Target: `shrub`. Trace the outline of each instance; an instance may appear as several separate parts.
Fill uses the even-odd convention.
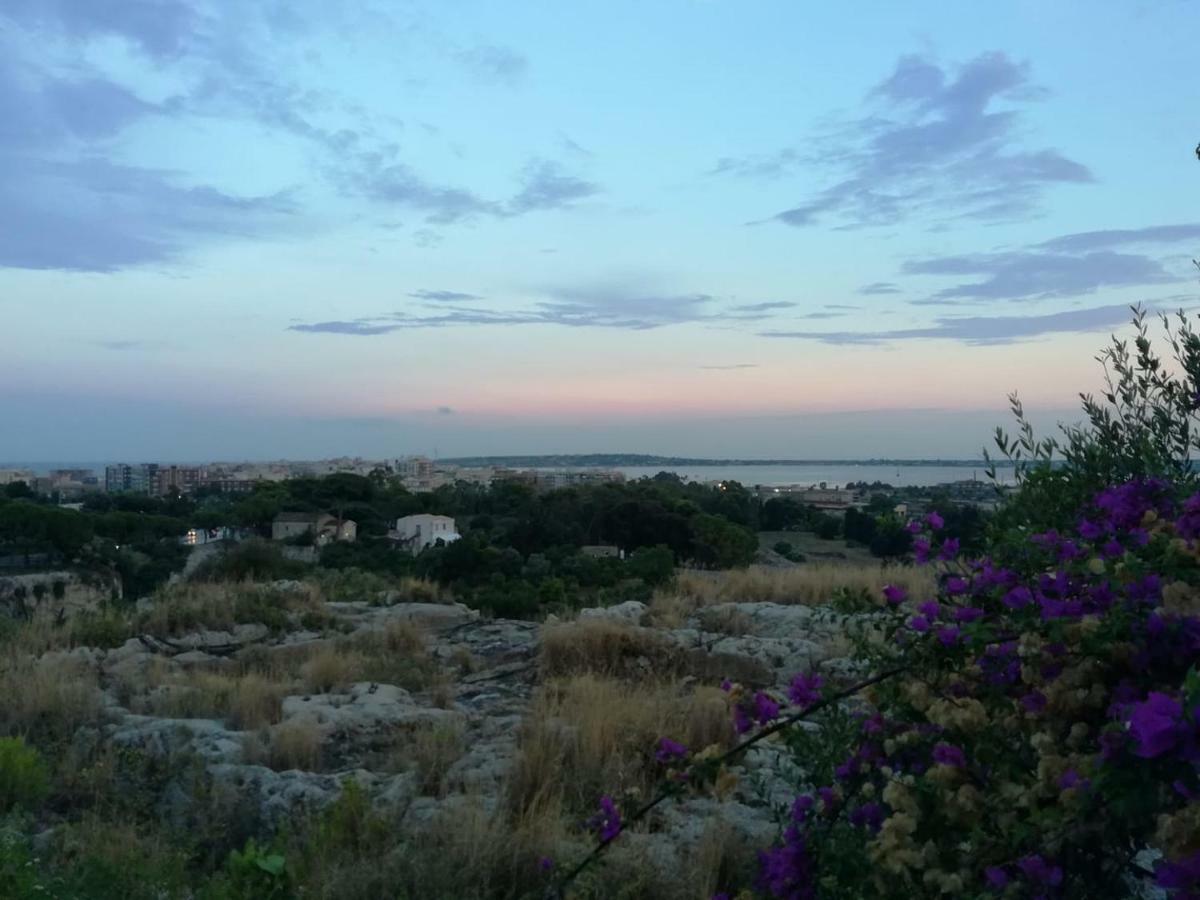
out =
[[[118,647],[133,636],[133,630],[127,617],[111,609],[106,609],[98,612],[82,612],[75,615],[70,622],[70,630],[72,642],[79,646],[107,649]]]
[[[286,860],[282,854],[261,847],[251,838],[241,851],[231,851],[225,869],[225,878],[210,894],[213,900],[284,900],[292,895]]]
[[[632,577],[640,579],[651,587],[659,587],[666,584],[673,578],[675,565],[674,555],[670,549],[663,544],[653,547],[644,547],[634,551],[626,565],[627,570]]]
[[[220,555],[209,558],[199,566],[191,576],[193,581],[240,581],[249,580],[268,581],[301,577],[306,571],[306,565],[285,558],[281,549],[277,544],[259,539],[252,539],[234,545]]]
[[[9,812],[15,808],[31,809],[41,802],[48,791],[48,779],[47,768],[40,754],[35,748],[27,746],[23,739],[15,737],[0,738],[0,814]]]
[[[1195,445],[1189,425],[1199,407],[1200,341],[1185,325],[1174,337],[1180,375],[1169,374],[1151,351],[1139,316],[1136,358],[1120,344],[1102,359],[1113,369],[1106,405],[1084,398],[1090,425],[1066,430],[1061,468],[1048,465],[1055,444],[1038,443],[1023,424],[1019,446],[1036,457],[985,556],[966,559],[935,512],[914,528],[913,557],[936,575],[936,589],[913,594],[894,584],[884,589],[873,618],[886,640],[860,641],[857,655],[872,675],[838,692],[812,673],[798,673],[785,697],[732,687],[735,727],[743,734],[765,725],[726,756],[706,758],[671,744],[672,760],[685,777],[664,783],[667,794],[720,779],[724,764],[774,733],[786,734],[794,771],[804,772],[779,842],[761,855],[757,895],[777,898],[1049,897],[1084,900],[1149,896],[1155,886],[1171,898],[1200,897],[1200,501],[1189,455]],[[611,803],[602,816],[609,838],[624,826]],[[790,727],[802,719],[816,719],[815,732]]]

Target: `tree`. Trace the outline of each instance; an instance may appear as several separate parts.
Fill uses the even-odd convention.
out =
[[[753,561],[758,549],[757,537],[753,532],[718,516],[701,513],[692,518],[690,522],[694,535],[692,553],[693,559],[703,566],[713,568],[727,568],[744,567]]]
[[[643,547],[635,551],[627,562],[627,570],[632,577],[639,578],[652,587],[657,587],[665,584],[671,580],[674,574],[675,562],[674,555],[668,547],[660,544],[654,547]]]

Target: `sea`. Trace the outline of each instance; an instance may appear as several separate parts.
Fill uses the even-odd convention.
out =
[[[615,467],[629,479],[653,476],[663,471],[671,472],[687,480],[699,482],[736,481],[746,486],[776,486],[787,485],[839,487],[851,482],[882,482],[896,487],[929,486],[969,480],[990,483],[984,466],[907,465],[889,466],[874,464],[831,463],[816,465],[752,465],[683,466],[677,467],[651,466]],[[998,468],[997,481],[1003,484],[1013,483],[1013,468]]]
[[[687,480],[698,482],[736,481],[747,486],[779,486],[786,485],[840,487],[850,482],[882,482],[896,487],[929,486],[967,480],[988,482],[985,466],[920,464],[892,466],[866,463],[823,463],[800,465],[759,465],[755,464],[696,466],[635,466],[613,467],[630,479],[651,477],[663,471],[671,472]],[[26,463],[0,463],[0,468],[29,468],[42,475],[54,468],[90,468],[103,478],[106,462],[48,462]],[[1013,468],[1005,467],[997,470],[997,480],[1004,485],[1013,482]]]

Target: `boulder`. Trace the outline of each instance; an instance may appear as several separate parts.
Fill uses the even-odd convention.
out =
[[[636,625],[640,623],[643,616],[647,609],[646,604],[639,601],[632,600],[606,607],[585,608],[579,611],[579,620],[600,619]]]
[[[228,730],[221,721],[210,719],[185,719],[157,718],[139,715],[126,715],[121,722],[110,728],[108,739],[113,745],[139,750],[154,757],[165,758],[186,753],[194,753],[203,759],[213,762],[231,762],[242,758],[244,733]]]
[[[351,685],[346,693],[331,693],[285,697],[282,703],[283,722],[311,720],[327,735],[340,734],[350,737],[370,735],[386,730],[430,726],[440,722],[460,720],[462,715],[451,711],[420,706],[407,691],[396,686],[369,682],[361,682]]]

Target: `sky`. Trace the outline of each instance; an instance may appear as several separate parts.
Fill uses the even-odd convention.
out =
[[[1099,387],[1096,352],[1127,327],[1130,303],[1166,312],[1195,304],[1200,233],[1200,81],[1192,76],[1200,6],[1190,0],[822,3],[787,0],[579,0],[569,3],[369,0],[4,0],[0,5],[0,460],[179,460],[598,452],[757,457],[977,457],[1016,390],[1041,426],[1077,419],[1078,393]]]

